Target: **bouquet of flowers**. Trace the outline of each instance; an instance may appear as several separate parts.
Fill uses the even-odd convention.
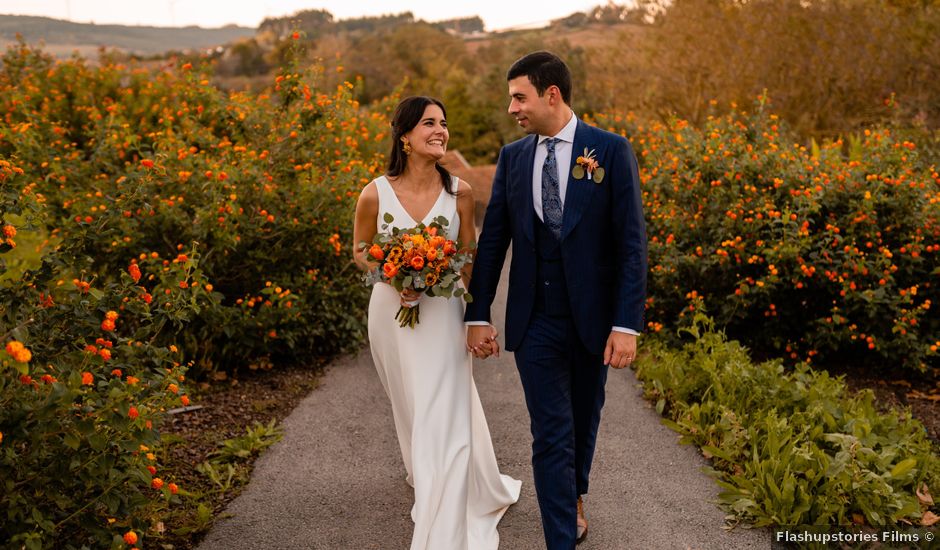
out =
[[[433,296],[446,297],[463,297],[466,302],[472,302],[472,296],[456,284],[460,281],[460,270],[473,259],[469,252],[459,252],[458,243],[445,237],[445,230],[449,223],[446,217],[438,216],[427,227],[423,224],[407,229],[393,228],[389,233],[388,228],[395,218],[387,212],[383,217],[384,223],[371,244],[360,242],[360,248],[367,248],[371,257],[380,262],[379,267],[365,274],[364,281],[369,287],[381,282],[388,283],[400,292],[410,289]],[[396,317],[401,327],[415,327],[419,320],[419,304],[413,303],[399,308]]]

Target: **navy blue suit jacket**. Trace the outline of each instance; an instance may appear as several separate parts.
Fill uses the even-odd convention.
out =
[[[642,332],[647,270],[647,244],[636,158],[628,140],[618,135],[579,122],[574,137],[571,166],[558,168],[569,171],[563,218],[561,250],[573,318],[579,337],[591,353],[602,354],[612,327],[619,326]],[[523,339],[533,311],[536,289],[535,216],[533,202],[533,165],[538,136],[531,135],[502,147],[480,237],[469,290],[475,300],[466,306],[465,321],[490,321],[490,312],[508,247],[512,243],[505,331],[505,348],[510,351],[517,349]],[[606,173],[599,184],[587,178],[575,179],[570,172],[586,147],[595,150],[596,159]]]

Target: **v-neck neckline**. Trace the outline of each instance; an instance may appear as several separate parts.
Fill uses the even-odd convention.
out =
[[[437,207],[443,196],[446,192],[446,189],[442,187],[441,191],[436,200],[420,222],[416,221],[411,213],[409,213],[400,200],[395,190],[387,176],[383,176],[393,196],[401,209],[414,225],[418,225],[419,223],[427,225],[427,217],[431,215]]]

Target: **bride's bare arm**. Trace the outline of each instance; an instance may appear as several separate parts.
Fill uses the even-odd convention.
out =
[[[475,205],[471,187],[466,181],[459,180],[457,195],[457,209],[460,220],[460,226],[458,238],[461,248],[460,252],[468,252],[470,244],[476,242],[475,215]],[[472,268],[472,264],[467,264],[461,271],[461,278],[465,288],[469,288],[469,284]],[[475,249],[471,252],[475,255]]]
[[[353,237],[353,250],[354,260],[357,266],[364,271],[373,269],[379,264],[368,255],[369,246],[377,232],[378,200],[378,192],[374,183],[370,182],[362,191],[358,200],[355,213]],[[364,248],[359,245],[364,242],[368,244]]]

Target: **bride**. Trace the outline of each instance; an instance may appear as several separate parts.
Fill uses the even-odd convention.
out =
[[[467,350],[461,298],[433,297],[407,290],[399,294],[392,286],[380,282],[374,286],[368,311],[368,331],[371,351],[379,377],[390,400],[408,483],[414,487],[415,501],[411,513],[414,524],[411,550],[495,550],[500,542],[496,526],[508,507],[518,500],[521,482],[499,472],[487,424],[473,377],[471,357]],[[388,171],[363,188],[356,208],[354,232],[355,262],[364,270],[375,269],[367,248],[359,248],[358,243],[371,243],[387,213],[393,216],[392,226],[406,229],[444,215],[449,220],[445,236],[464,245],[475,241],[474,204],[469,184],[452,176],[437,163],[445,154],[449,136],[444,105],[434,98],[409,96],[398,105],[392,121],[393,138]],[[394,316],[400,305],[420,299],[421,317],[415,328],[400,327]],[[461,272],[464,288],[469,287],[470,265]]]

